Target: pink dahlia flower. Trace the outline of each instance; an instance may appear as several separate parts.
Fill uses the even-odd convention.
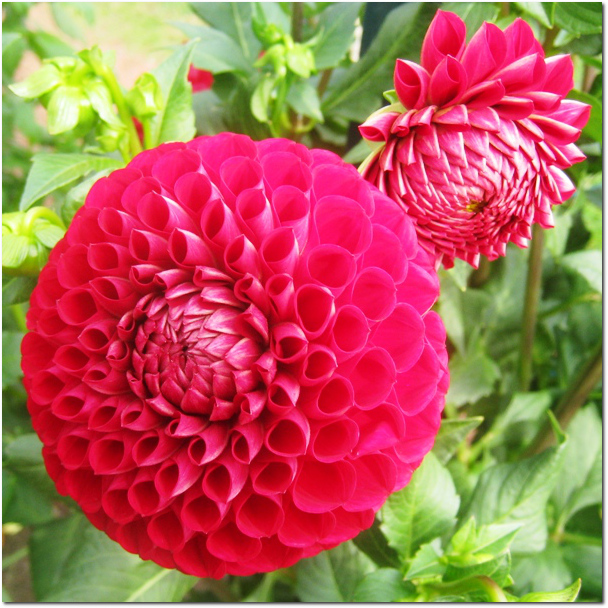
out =
[[[214,77],[211,72],[197,68],[191,63],[187,76],[188,81],[191,83],[193,93],[195,93],[210,89],[213,85],[214,81]]]
[[[97,182],[43,270],[33,294],[22,351],[29,410],[42,443],[45,464],[59,491],[74,498],[93,523],[130,552],[197,576],[248,575],[287,566],[351,538],[367,527],[389,494],[404,486],[435,440],[448,382],[444,327],[437,314],[429,310],[438,296],[438,280],[405,212],[333,154],[279,139],[254,142],[244,135],[222,134],[144,151],[126,167]]]
[[[401,59],[397,60],[394,75],[395,92],[400,101],[375,113],[359,128],[363,137],[379,145],[360,169],[364,177],[400,204],[414,221],[421,245],[439,262],[450,268],[456,256],[477,267],[481,253],[492,260],[504,254],[509,241],[525,248],[531,236],[531,225],[536,222],[544,228],[553,227],[551,205],[563,203],[576,189],[562,170],[586,158],[574,144],[589,116],[591,106],[563,98],[573,87],[573,65],[569,55],[547,57],[528,24],[519,17],[503,31],[493,24],[484,23],[467,44],[465,24],[457,15],[439,10],[429,28],[422,46],[421,65]]]

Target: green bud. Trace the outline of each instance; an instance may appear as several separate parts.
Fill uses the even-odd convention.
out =
[[[89,101],[92,108],[103,122],[117,129],[125,128],[123,123],[116,115],[114,111],[114,103],[110,92],[104,81],[98,77],[92,77],[84,81],[83,88],[85,94]]]
[[[75,129],[78,125],[80,128],[80,132],[86,133],[93,125],[95,118],[95,114],[88,98],[80,88],[71,86],[61,86],[53,92],[48,103],[48,129],[50,134],[54,135],[66,132]]]
[[[294,43],[293,47],[288,50],[286,56],[287,65],[290,71],[303,78],[309,78],[311,74],[315,69],[315,63],[314,56],[311,50],[302,44]]]
[[[18,96],[29,100],[37,98],[53,90],[62,83],[62,75],[56,66],[48,64],[42,66],[40,69],[21,82],[10,85],[9,89]]]
[[[284,77],[287,71],[286,66],[286,50],[284,44],[275,44],[268,49],[262,57],[261,57],[254,63],[254,67],[263,67],[270,64],[273,68],[273,70],[277,76]]]
[[[128,153],[129,139],[127,129],[122,123],[118,123],[118,125],[110,125],[106,123],[101,123],[98,133],[99,133],[96,137],[101,149],[105,153],[110,153],[119,150],[126,150]]]
[[[157,114],[163,108],[163,95],[159,84],[155,77],[149,73],[143,73],[137,80],[133,88],[127,94],[126,99],[133,115],[141,119],[149,118]]]
[[[26,212],[17,212],[2,214],[2,258],[3,274],[14,276],[37,276],[42,268],[47,262],[50,250],[65,235],[65,227],[57,215],[47,207],[35,207]]]

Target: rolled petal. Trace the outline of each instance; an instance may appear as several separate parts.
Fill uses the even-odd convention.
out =
[[[394,81],[395,89],[400,101],[406,109],[419,109],[425,104],[429,85],[429,73],[422,67],[412,62],[405,60],[397,59],[394,74]]]
[[[437,66],[448,54],[459,60],[465,48],[466,38],[466,26],[462,20],[456,14],[440,10],[438,10],[435,17],[431,23],[423,41],[421,53],[421,63],[428,73],[432,74]]]

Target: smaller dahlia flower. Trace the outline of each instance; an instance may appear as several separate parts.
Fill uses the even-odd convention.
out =
[[[191,64],[187,75],[187,79],[192,86],[193,93],[195,93],[210,89],[213,85],[214,81],[214,77],[212,73],[206,70],[200,69]]]
[[[128,166],[97,182],[39,276],[27,317],[29,331],[22,343],[24,379],[33,426],[43,442],[44,462],[60,493],[73,497],[93,524],[132,553],[195,576],[221,578],[224,574],[245,575],[282,568],[350,539],[369,526],[389,494],[405,486],[434,441],[440,422],[448,380],[445,328],[431,307],[438,296],[439,281],[404,211],[333,154],[279,139],[254,142],[246,136],[226,134],[169,144],[139,154]]]
[[[573,86],[573,65],[569,54],[546,58],[529,25],[519,17],[503,31],[486,21],[467,44],[465,24],[457,15],[439,10],[428,30],[421,51],[421,65],[398,58],[394,73],[395,91],[399,101],[374,113],[359,129],[364,138],[379,145],[359,169],[364,177],[402,206],[414,222],[422,246],[448,269],[458,257],[477,267],[481,254],[492,260],[504,254],[508,241],[525,248],[531,236],[531,225],[536,222],[544,228],[554,227],[551,206],[562,203],[576,190],[563,170],[586,158],[574,144],[589,117],[590,105],[564,98]]]

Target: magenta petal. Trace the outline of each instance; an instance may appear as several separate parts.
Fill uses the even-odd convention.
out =
[[[457,103],[466,89],[467,85],[467,74],[462,64],[451,56],[446,56],[439,64],[431,76],[429,88],[429,96],[431,103],[441,107],[450,104]]]
[[[495,25],[485,21],[480,28],[470,40],[462,57],[462,63],[469,77],[469,86],[472,86],[483,81],[493,74],[503,66],[506,57],[507,45],[504,33]]]
[[[193,530],[208,533],[219,527],[227,510],[227,505],[213,500],[201,493],[201,495],[190,498],[185,502],[182,511],[182,516],[186,525]]]
[[[178,517],[173,511],[169,510],[162,514],[155,515],[150,519],[147,529],[151,539],[158,546],[164,549],[174,551],[181,549],[191,534],[191,531],[186,532],[182,523]]]
[[[465,24],[460,17],[453,13],[445,11],[438,10],[433,20],[430,25],[423,42],[421,52],[421,62],[425,69],[431,74],[442,60],[448,55],[450,55],[459,60],[465,47],[466,39],[466,28]]]
[[[375,321],[385,319],[394,309],[396,302],[396,289],[394,281],[383,269],[371,267],[366,269],[359,274],[354,283],[352,299],[353,303],[361,309],[368,319]]]
[[[284,508],[286,516],[285,521],[278,533],[279,538],[284,544],[294,547],[307,547],[314,543],[324,539],[334,530],[336,521],[335,517],[331,511],[320,513],[308,513],[299,509],[294,504],[290,504]]]
[[[397,381],[395,385],[396,392],[400,406],[406,415],[410,416],[418,413],[429,403],[436,393],[437,387],[431,379],[437,378],[440,367],[440,363],[436,353],[431,347],[427,345],[424,350],[418,361],[409,371],[397,375]]]
[[[581,130],[585,127],[589,119],[591,108],[588,104],[582,103],[578,101],[567,99],[563,99],[558,108],[550,114],[548,118],[552,119]]]
[[[331,195],[319,199],[314,211],[314,221],[321,244],[334,244],[342,247],[354,255],[358,255],[365,252],[370,246],[372,238],[372,229],[371,222],[358,202],[343,196]]]
[[[259,538],[252,538],[242,533],[234,523],[229,523],[220,529],[211,533],[208,538],[207,547],[210,553],[223,560],[230,562],[238,562],[244,560],[253,559],[261,550],[262,546]]]
[[[335,313],[335,309],[334,298],[329,289],[315,285],[304,285],[300,287],[295,295],[295,309],[297,321],[309,339],[318,338],[327,328]]]
[[[397,473],[394,461],[384,454],[372,454],[362,456],[353,461],[357,476],[357,488],[350,500],[342,506],[346,511],[361,511],[369,508],[376,510],[385,502],[387,496],[393,492],[395,488]]]
[[[350,419],[346,418],[327,422],[315,429],[313,438],[311,442],[311,453],[319,462],[335,462],[343,459],[345,456],[350,454],[357,443],[359,438],[359,428],[355,422]]]
[[[260,256],[267,269],[274,273],[286,273],[292,275],[299,258],[299,249],[293,228],[288,227],[284,227],[276,229],[265,238],[260,249]]]
[[[277,533],[284,521],[284,515],[280,498],[255,494],[251,494],[241,505],[236,512],[235,518],[235,522],[240,531],[250,537],[255,538],[269,537]]]
[[[394,72],[394,81],[395,89],[400,101],[406,109],[419,109],[425,104],[429,82],[429,74],[424,68],[410,61],[397,59]]]
[[[310,206],[310,202],[307,196],[300,190],[292,186],[281,186],[274,190],[272,197],[273,206],[281,226],[292,227],[300,250],[303,250],[308,240]]]
[[[319,245],[309,252],[307,259],[307,268],[311,278],[320,284],[328,287],[337,297],[344,289],[354,278],[356,271],[354,256],[343,248],[336,245]]]
[[[345,503],[353,494],[356,484],[356,475],[355,470],[351,464],[345,461],[330,463],[323,463],[312,461],[305,462],[299,475],[294,484],[293,495],[294,504],[303,511],[310,513],[323,513],[331,510]]]
[[[507,43],[506,63],[510,63],[522,57],[529,55],[537,55],[544,58],[544,52],[541,45],[536,38],[529,24],[518,16],[504,31],[505,36]]]
[[[355,402],[362,409],[371,409],[386,399],[392,389],[396,379],[395,363],[386,350],[376,347],[368,350],[360,357],[351,374],[350,379],[353,385]]]
[[[190,268],[198,265],[205,266],[209,266],[213,264],[213,257],[209,249],[203,240],[194,234],[176,227],[171,234],[168,241],[168,251],[171,258],[182,268]]]
[[[267,449],[277,456],[286,457],[302,456],[306,451],[310,438],[310,429],[309,424],[306,418],[298,409],[292,408],[287,413],[268,429],[265,435],[264,443]]]
[[[555,55],[545,60],[546,72],[543,90],[557,94],[563,97],[573,88],[573,76],[574,66],[570,55]]]
[[[399,303],[391,315],[379,324],[375,330],[372,339],[374,344],[387,350],[394,360],[397,372],[404,372],[411,368],[419,358],[424,347],[424,339],[425,331],[424,324],[420,315],[410,304]]]
[[[375,142],[386,142],[388,139],[395,121],[400,115],[396,112],[384,112],[379,114],[370,116],[365,122],[358,127],[361,135],[364,139]]]

